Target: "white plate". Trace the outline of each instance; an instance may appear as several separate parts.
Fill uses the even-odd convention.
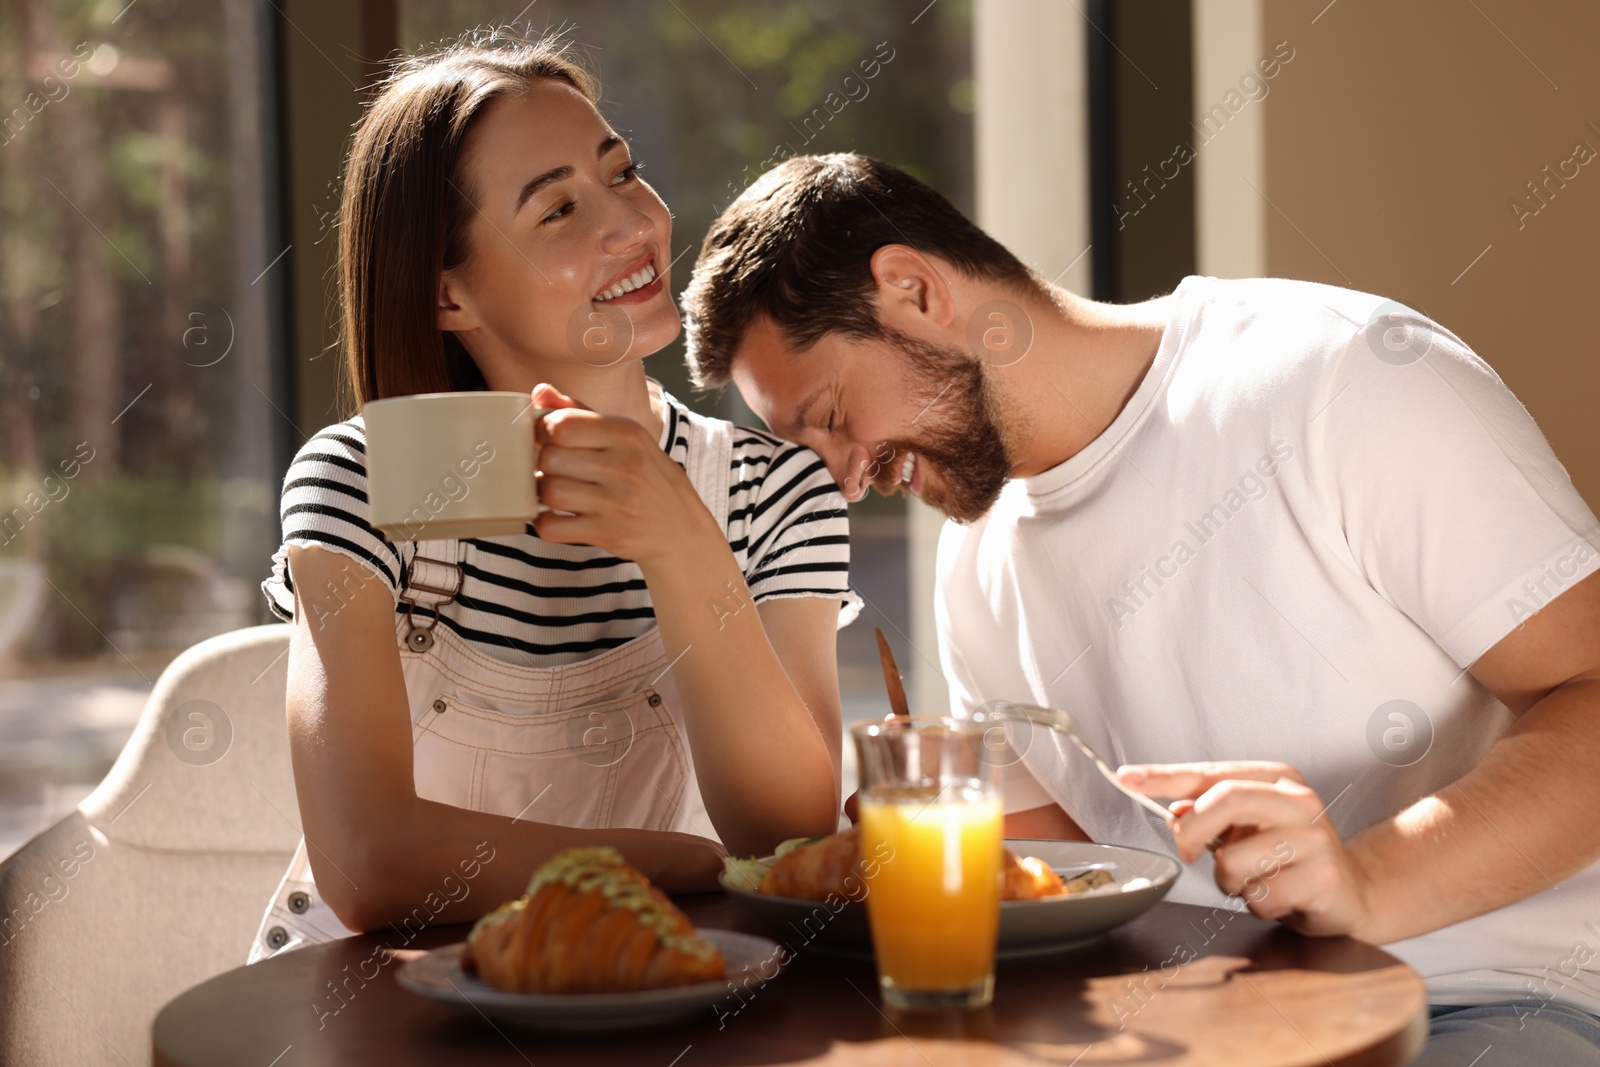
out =
[[[1065,878],[1098,868],[1110,871],[1117,884],[1082,893],[1028,901],[1002,902],[997,956],[1003,960],[1061,952],[1092,942],[1117,926],[1142,914],[1164,897],[1181,872],[1178,863],[1168,857],[1141,849],[1093,843],[1030,839],[1007,839],[1005,843],[1019,857],[1036,856]],[[724,874],[721,883],[730,896],[793,951],[812,948],[825,953],[869,958],[873,952],[865,905],[843,901],[842,906],[749,891],[729,884]]]
[[[488,1017],[531,1028],[572,1031],[612,1030],[653,1026],[709,1009],[717,1002],[732,995],[729,983],[737,983],[748,976],[771,980],[781,966],[783,958],[774,942],[752,935],[716,929],[702,929],[698,932],[721,951],[728,967],[726,979],[645,991],[585,994],[526,994],[501,991],[462,970],[460,959],[465,942],[442,947],[405,963],[397,974],[398,982],[411,992],[456,1005],[474,1015],[474,1007]]]

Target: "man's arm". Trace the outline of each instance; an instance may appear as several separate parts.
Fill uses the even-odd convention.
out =
[[[1477,767],[1450,786],[1351,839],[1351,845],[1372,885],[1366,925],[1377,944],[1402,939],[1491,911],[1546,889],[1600,860],[1600,668],[1600,573],[1595,573],[1562,594],[1474,662],[1469,672],[1519,717]]]
[[[1504,907],[1556,884],[1600,859],[1600,629],[1600,574],[1596,572],[1560,595],[1475,661],[1470,673],[1519,717],[1472,772],[1343,843],[1329,820],[1320,819],[1325,804],[1288,765],[1259,763],[1128,766],[1118,772],[1125,782],[1152,796],[1192,799],[1175,805],[1175,835],[1182,859],[1192,863],[1212,841],[1223,841],[1215,850],[1217,882],[1224,891],[1243,895],[1254,912],[1310,934],[1348,934],[1379,945],[1416,936]]]

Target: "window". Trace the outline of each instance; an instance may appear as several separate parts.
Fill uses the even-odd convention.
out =
[[[13,0],[0,9],[0,430],[0,731],[0,856],[72,807],[111,766],[161,669],[178,651],[209,636],[266,620],[257,587],[277,542],[276,482],[288,437],[279,423],[284,390],[277,381],[274,257],[282,251],[269,237],[270,171],[262,30],[253,4]]]

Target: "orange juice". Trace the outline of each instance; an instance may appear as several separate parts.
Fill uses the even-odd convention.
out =
[[[981,989],[984,1003],[992,984],[1002,886],[1002,800],[978,790],[948,791],[942,798],[927,790],[893,790],[862,798],[859,809],[863,852],[889,856],[868,872],[866,901],[878,968],[885,991],[941,993]],[[894,851],[877,848],[881,841]]]

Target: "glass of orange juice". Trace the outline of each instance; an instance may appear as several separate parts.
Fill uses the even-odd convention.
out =
[[[995,725],[984,720],[929,716],[860,723],[852,728],[860,773],[859,815],[862,854],[880,857],[868,870],[866,902],[884,1004],[907,1011],[983,1007],[991,1002],[1002,883],[1002,802],[991,779],[992,752],[983,735]]]

